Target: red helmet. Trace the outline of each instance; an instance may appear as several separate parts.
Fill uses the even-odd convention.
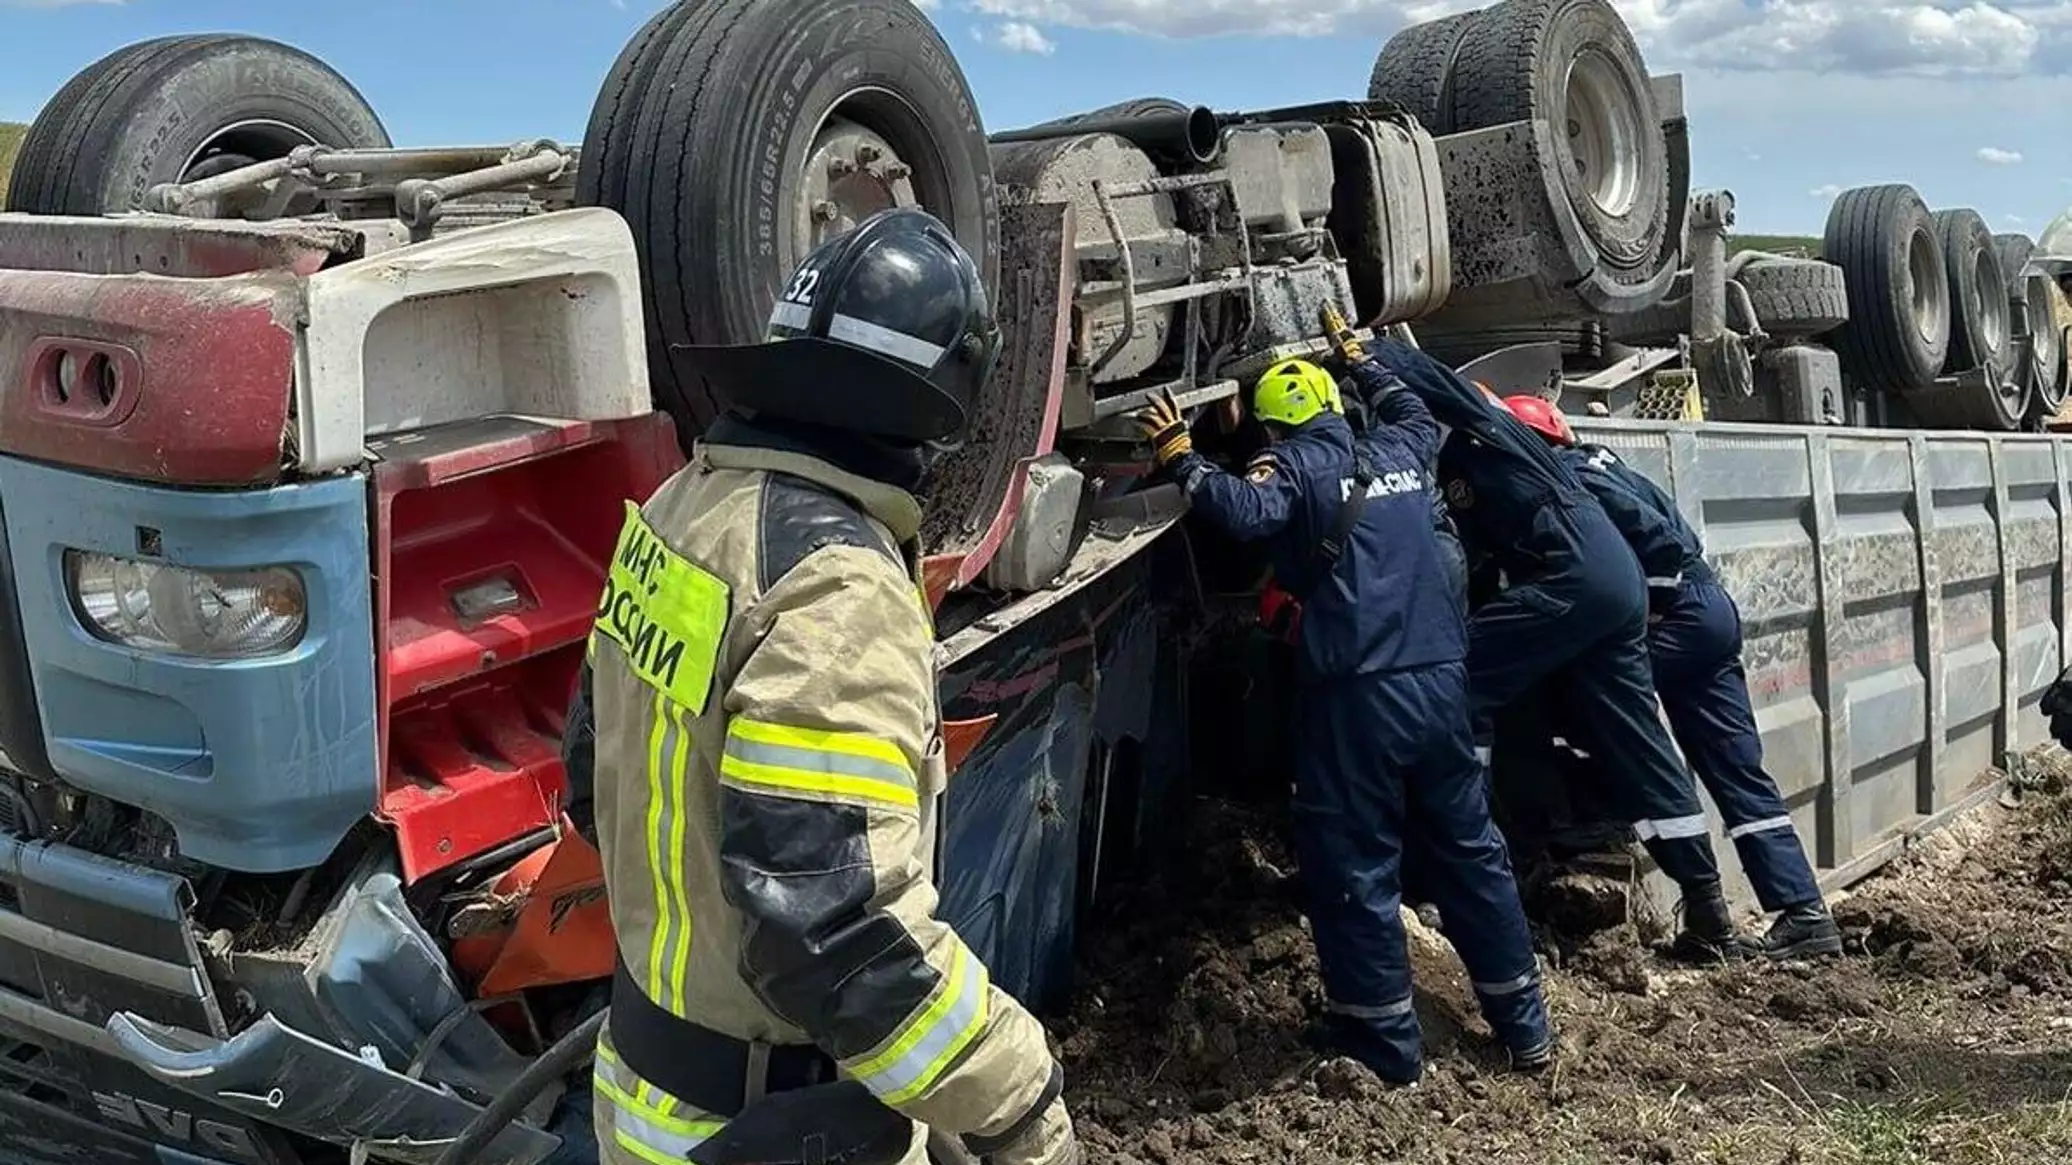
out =
[[[1534,395],[1515,395],[1503,399],[1502,403],[1520,422],[1558,444],[1567,445],[1573,444],[1575,439],[1573,431],[1562,411],[1552,402]]]

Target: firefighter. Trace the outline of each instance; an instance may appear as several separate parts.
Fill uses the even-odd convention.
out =
[[[1734,928],[1697,790],[1659,719],[1646,645],[1646,589],[1638,566],[1602,508],[1542,439],[1519,423],[1489,390],[1475,387],[1412,346],[1378,340],[1373,358],[1396,375],[1452,430],[1439,456],[1440,487],[1472,561],[1486,561],[1499,572],[1501,591],[1476,608],[1469,622],[1469,692],[1478,747],[1487,760],[1495,713],[1546,680],[1556,678],[1610,771],[1607,778],[1644,846],[1683,893],[1682,926],[1672,948],[1677,955],[1699,961],[1742,958],[1752,951]]]
[[[1706,563],[1701,542],[1669,497],[1652,481],[1602,446],[1580,443],[1557,405],[1533,395],[1506,397],[1506,408],[1550,443],[1620,531],[1644,571],[1650,606],[1648,641],[1656,689],[1679,746],[1714,799],[1763,910],[1779,915],[1762,944],[1774,959],[1840,954],[1841,940],[1776,781],[1762,766],[1762,748],[1742,664],[1742,625],[1737,606]]]
[[[1289,704],[1301,721],[1291,816],[1325,988],[1325,1032],[1335,1049],[1360,1060],[1386,1082],[1408,1085],[1421,1075],[1422,1049],[1400,907],[1400,868],[1406,834],[1419,841],[1429,880],[1490,1024],[1520,1070],[1542,1069],[1553,1059],[1553,1045],[1530,938],[1504,842],[1493,825],[1466,717],[1462,597],[1449,582],[1433,526],[1427,468],[1440,433],[1428,409],[1377,367],[1357,369],[1371,424],[1360,438],[1328,404],[1330,375],[1311,363],[1292,359],[1273,366],[1256,384],[1251,406],[1272,441],[1238,476],[1225,472],[1194,451],[1188,424],[1168,394],[1139,415],[1161,471],[1181,483],[1199,514],[1240,540],[1265,542],[1276,580],[1302,605],[1296,638],[1298,690]]]
[[[629,503],[592,641],[584,684],[594,702],[595,811],[620,959],[595,1071],[597,1132],[605,1165],[679,1161],[703,1142],[724,1144],[752,1126],[778,1124],[778,1145],[749,1146],[737,1160],[799,1160],[810,1137],[825,1155],[890,1117],[906,1162],[925,1162],[925,1128],[959,1136],[974,1156],[1002,1165],[1076,1162],[1079,1151],[1042,1026],[990,980],[978,956],[939,918],[926,837],[944,777],[930,613],[915,576],[920,489],[934,450],[959,439],[1000,346],[976,265],[941,224],[919,210],[886,210],[811,253],[781,290],[764,344],[690,350],[727,410],[681,469],[642,507]],[[788,1112],[814,1086],[828,1103]],[[856,1118],[859,1097],[878,1121]]]

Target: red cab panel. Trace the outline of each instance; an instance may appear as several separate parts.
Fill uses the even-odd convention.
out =
[[[8,378],[0,397],[0,451],[128,478],[206,486],[268,483],[280,478],[293,391],[294,325],[301,301],[300,282],[291,272],[272,272],[206,280],[0,269],[0,374]]]

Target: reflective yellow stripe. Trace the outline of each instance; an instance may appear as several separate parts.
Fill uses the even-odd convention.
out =
[[[677,911],[676,928],[678,938],[671,973],[670,987],[680,1009],[687,1006],[687,980],[688,958],[694,934],[694,921],[689,907],[685,873],[685,853],[688,829],[688,815],[682,809],[687,791],[687,767],[691,749],[690,733],[684,706],[670,702],[676,729],[676,746],[671,774],[675,811],[671,818],[669,881]]]
[[[725,1123],[715,1118],[703,1121],[674,1117],[680,1100],[626,1069],[608,1039],[599,1039],[596,1051],[596,1066],[593,1072],[593,1081],[596,1088],[622,1107],[631,1107],[665,1128],[686,1131],[703,1130],[709,1136]],[[625,1087],[616,1080],[606,1075],[607,1070],[636,1084],[639,1096],[629,1095]]]
[[[845,1064],[846,1069],[888,1104],[896,1105],[911,1101],[931,1088],[986,1026],[989,1012],[989,980],[984,966],[972,957],[962,942],[955,945],[950,974],[929,1004],[916,1014],[883,1050],[865,1059]]]
[[[894,744],[860,734],[797,728],[737,717],[731,721],[719,769],[722,781],[754,792],[811,793],[848,801],[862,801],[918,810],[914,772],[905,755]]]
[[[744,762],[726,755],[721,762],[722,781],[753,792],[801,792],[819,794],[847,801],[870,801],[912,810],[918,810],[918,795],[910,788],[902,788],[869,778],[829,776]]]
[[[874,761],[902,772],[911,784],[913,772],[905,754],[897,745],[865,734],[801,728],[736,716],[729,724],[729,739],[765,745]]]
[[[670,1116],[651,1104],[643,1102],[631,1095],[600,1073],[594,1077],[594,1087],[617,1106],[665,1131],[680,1136],[706,1138],[724,1129],[725,1121],[716,1118],[699,1120]]]
[[[663,993],[669,929],[670,878],[665,866],[665,825],[668,795],[665,785],[662,752],[666,727],[664,695],[658,690],[653,696],[648,759],[649,799],[647,819],[647,851],[653,883],[655,922],[650,944],[648,985],[656,1002],[666,1009],[670,1003]]]

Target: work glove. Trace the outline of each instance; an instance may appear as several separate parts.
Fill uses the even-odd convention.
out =
[[[1367,353],[1363,345],[1335,303],[1326,301],[1321,312],[1325,329],[1332,342],[1334,354],[1348,366],[1360,363],[1366,359]]]
[[[984,1165],[1080,1165],[1082,1153],[1063,1098],[1059,1096],[1051,1102],[1021,1137],[1008,1145],[996,1148],[982,1157]]]
[[[1162,390],[1149,404],[1135,413],[1133,418],[1153,448],[1155,460],[1161,469],[1170,468],[1175,462],[1193,452],[1192,440],[1188,424],[1170,390]]]

